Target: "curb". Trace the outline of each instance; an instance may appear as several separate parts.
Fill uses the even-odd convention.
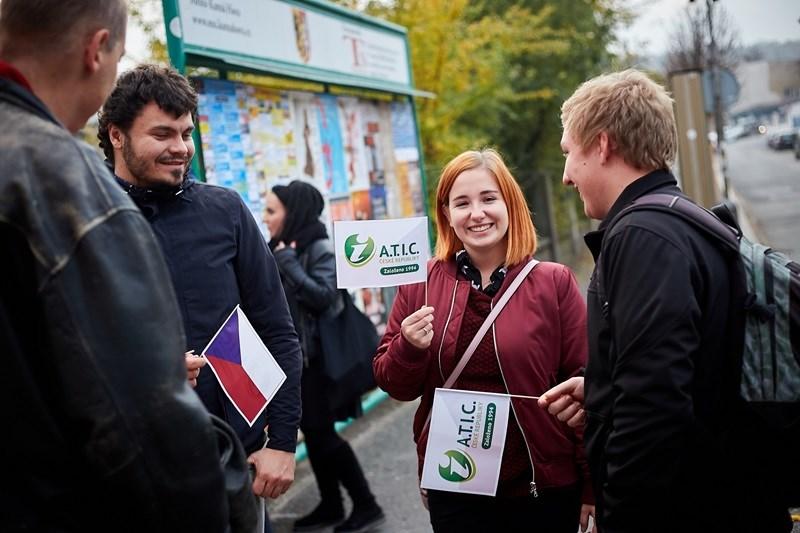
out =
[[[753,218],[749,215],[750,209],[748,202],[743,197],[739,195],[733,187],[729,185],[728,190],[728,195],[729,199],[737,208],[737,220],[744,234],[751,240],[757,242],[765,242],[766,240],[764,232]]]

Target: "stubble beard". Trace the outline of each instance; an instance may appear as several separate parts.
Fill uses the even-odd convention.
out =
[[[122,148],[122,158],[131,176],[135,178],[139,186],[151,188],[169,187],[179,185],[187,175],[189,170],[188,163],[183,171],[177,169],[169,171],[175,180],[175,183],[168,184],[157,178],[148,174],[149,161],[141,157],[133,150],[130,138],[126,138]]]

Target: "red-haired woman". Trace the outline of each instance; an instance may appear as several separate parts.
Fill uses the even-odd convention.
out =
[[[428,433],[427,421],[436,387],[442,387],[498,299],[533,256],[536,246],[535,231],[523,193],[497,152],[488,150],[463,152],[444,167],[437,189],[436,205],[438,237],[435,259],[429,263],[427,306],[424,283],[400,287],[373,365],[378,385],[395,398],[406,401],[422,398],[413,426],[421,471]],[[433,531],[510,531],[575,533],[580,520],[583,526],[594,509],[580,436],[538,407],[533,399],[513,398],[496,497],[430,490],[428,496]],[[542,262],[528,275],[482,339],[452,388],[536,397],[560,381],[582,372],[587,356],[585,304],[571,271],[561,264]]]

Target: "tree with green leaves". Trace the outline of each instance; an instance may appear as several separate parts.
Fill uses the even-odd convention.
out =
[[[169,64],[169,59],[166,44],[166,35],[165,24],[163,19],[162,2],[159,0],[129,0],[129,13],[131,21],[140,27],[147,39],[147,48],[149,56],[146,61],[159,64]]]
[[[367,13],[408,27],[415,84],[418,88],[435,93],[437,98],[417,100],[430,192],[434,189],[439,169],[453,156],[466,149],[489,145],[498,149],[509,162],[534,208],[546,215],[549,188],[554,191],[556,225],[565,229],[570,227],[569,210],[574,211],[574,195],[562,195],[558,184],[564,167],[559,145],[561,133],[560,104],[582,81],[614,66],[614,56],[608,51],[618,25],[629,20],[630,14],[619,0],[562,0],[555,2],[544,0],[373,0],[361,6]],[[537,225],[545,231],[552,217],[537,218]]]
[[[448,160],[465,149],[492,146],[499,150],[510,164],[535,210],[545,212],[548,188],[553,190],[556,207],[553,214],[559,227],[569,228],[569,211],[574,209],[575,195],[561,194],[560,180],[563,163],[559,147],[561,102],[585,79],[616,66],[609,47],[615,40],[615,30],[620,24],[631,21],[628,0],[405,0],[337,0],[337,4],[407,27],[415,86],[437,97],[416,99],[430,195],[435,188],[439,171]],[[167,62],[160,0],[131,0],[131,17],[149,36],[149,48],[153,60]],[[547,216],[537,218],[537,225],[546,231],[549,220]]]

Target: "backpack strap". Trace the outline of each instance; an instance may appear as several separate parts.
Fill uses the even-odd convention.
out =
[[[713,213],[682,196],[663,193],[654,193],[639,197],[620,211],[612,220],[609,225],[609,229],[624,216],[632,211],[645,210],[650,210],[666,212],[679,216],[707,235],[713,238],[732,251],[738,253],[741,234],[739,230],[723,222]]]

